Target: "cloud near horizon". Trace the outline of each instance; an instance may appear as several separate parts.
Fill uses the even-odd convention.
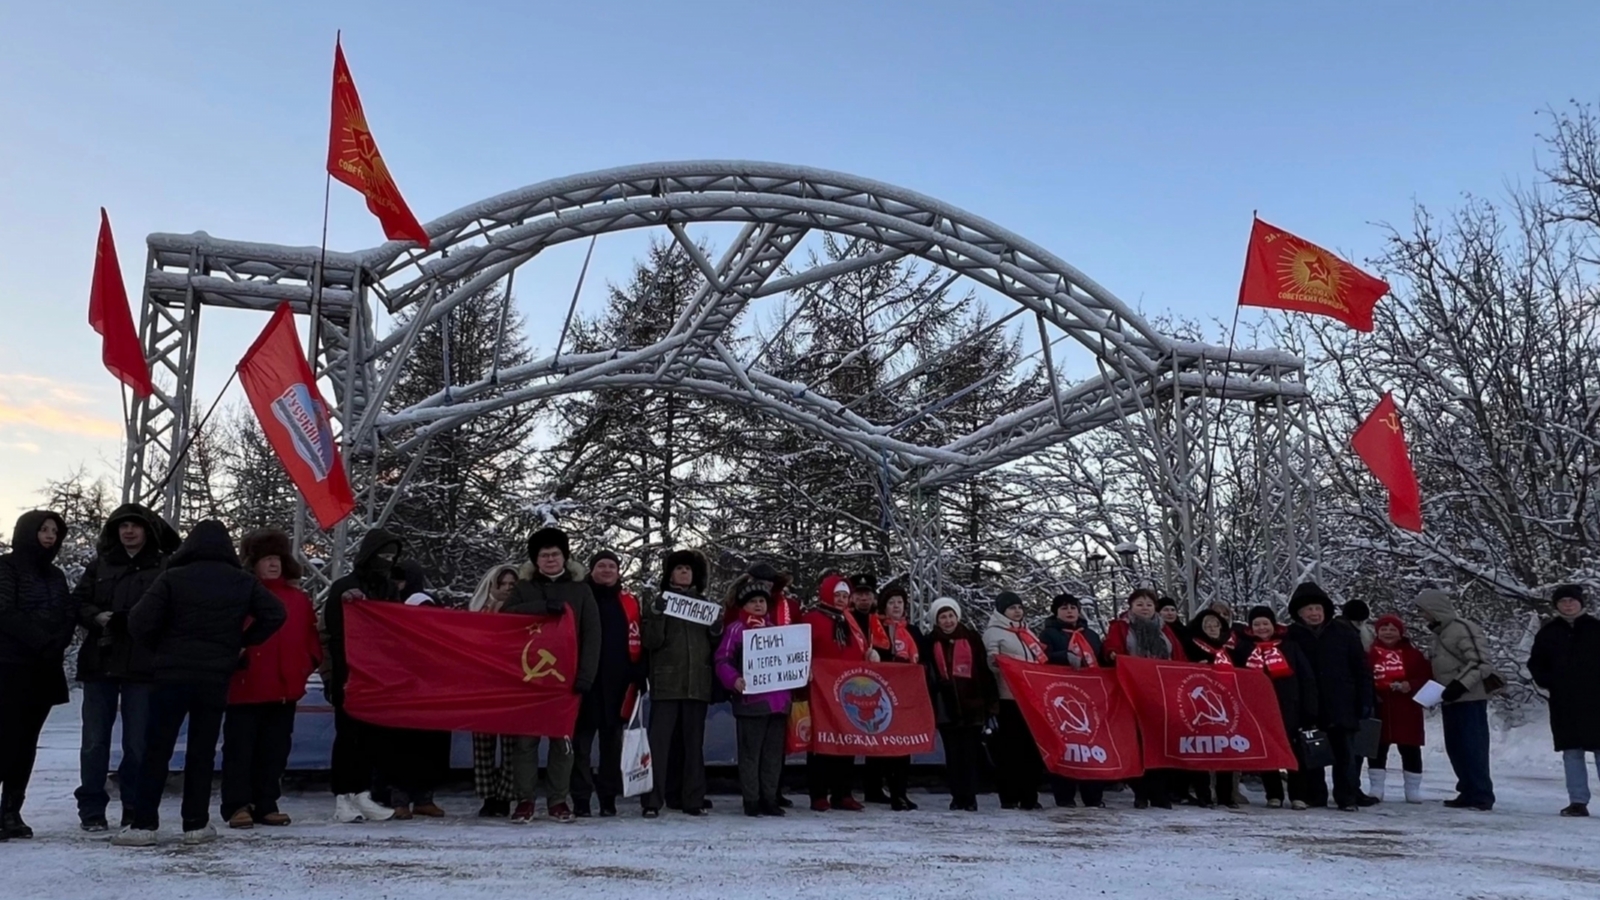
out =
[[[35,452],[50,442],[38,440],[42,433],[105,440],[122,438],[125,426],[117,419],[97,415],[89,409],[94,404],[90,397],[72,385],[33,375],[14,373],[0,373],[0,435],[14,439],[2,445],[10,449]]]

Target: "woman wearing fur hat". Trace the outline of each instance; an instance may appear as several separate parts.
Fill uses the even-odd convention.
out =
[[[897,582],[884,587],[877,595],[877,619],[884,636],[884,646],[879,650],[883,661],[917,665],[921,659],[924,637],[920,630],[909,621],[909,594],[905,584]],[[915,810],[918,806],[907,797],[911,756],[898,757],[867,757],[863,765],[864,795],[868,802],[874,802],[874,791],[881,794],[887,786],[887,796],[883,798],[894,812]]]
[[[981,637],[962,623],[960,605],[951,598],[940,598],[931,605],[929,613],[932,622],[923,663],[926,670],[936,720],[944,750],[946,781],[951,794],[950,810],[977,812],[976,788],[981,750],[981,734],[985,723],[997,715],[999,698],[994,675],[986,663],[986,652]]]
[[[1376,621],[1374,631],[1375,639],[1367,655],[1374,676],[1378,715],[1382,722],[1381,743],[1376,756],[1370,759],[1368,768],[1369,794],[1382,802],[1387,780],[1387,762],[1391,746],[1398,746],[1402,763],[1405,799],[1410,803],[1421,803],[1422,748],[1425,744],[1423,708],[1412,700],[1414,693],[1432,678],[1432,667],[1425,655],[1409,641],[1403,621],[1396,615],[1385,615]],[[1347,613],[1351,604],[1344,605]]]
[[[1333,602],[1317,584],[1309,582],[1297,585],[1288,608],[1292,622],[1286,640],[1299,646],[1314,670],[1319,694],[1319,717],[1313,722],[1324,730],[1333,753],[1333,799],[1340,810],[1351,811],[1374,802],[1359,790],[1360,757],[1354,752],[1353,742],[1361,721],[1375,710],[1372,672],[1357,629],[1349,622],[1335,620]],[[1304,773],[1311,806],[1327,806],[1327,789],[1321,769],[1309,769]]]
[[[1242,667],[1260,670],[1272,681],[1281,719],[1298,754],[1300,742],[1295,739],[1303,728],[1314,727],[1318,712],[1318,694],[1312,666],[1296,644],[1284,640],[1280,633],[1280,624],[1271,608],[1263,605],[1252,608],[1248,615],[1251,639],[1246,649]],[[1281,808],[1285,802],[1283,774],[1277,770],[1261,773],[1269,808]],[[1302,772],[1297,770],[1288,774],[1288,798],[1293,810],[1307,809],[1306,794]]]
[[[772,627],[774,622],[766,615],[772,589],[771,583],[745,578],[740,581],[734,601],[742,616],[726,627],[715,657],[716,674],[723,687],[732,694],[731,707],[736,720],[739,778],[745,816],[784,816],[784,810],[778,805],[778,789],[784,763],[790,696],[789,690],[750,693],[742,676],[744,635],[747,630]]]
[[[1558,585],[1551,597],[1557,615],[1541,627],[1535,639],[1527,666],[1537,686],[1549,692],[1550,725],[1555,748],[1562,756],[1570,804],[1559,812],[1563,817],[1588,817],[1590,794],[1585,754],[1593,754],[1600,772],[1600,621],[1586,612],[1583,586],[1576,584]]]
[[[308,594],[290,584],[303,575],[286,532],[267,528],[246,534],[240,544],[242,563],[283,605],[287,617],[282,627],[260,645],[249,648],[230,686],[227,711],[224,721],[221,815],[231,828],[250,828],[257,824],[279,826],[289,825],[290,817],[278,810],[281,778],[288,761],[298,700],[304,697],[309,676],[322,664],[323,651],[317,630],[316,614]]]
[[[667,615],[665,593],[671,592],[699,599],[705,596],[709,568],[704,556],[693,550],[676,550],[666,556],[658,599],[642,614],[643,645],[648,654],[650,701],[649,741],[656,755],[671,760],[670,746],[681,739],[681,811],[692,816],[704,816],[706,787],[703,747],[706,714],[712,698],[714,676],[714,652],[722,631],[722,623],[709,626]],[[666,777],[664,772],[640,801],[646,818],[656,818],[665,804]]]
[[[587,570],[571,556],[570,540],[565,532],[549,526],[534,533],[528,540],[530,562],[523,566],[504,612],[511,614],[553,616],[573,615],[579,657],[571,690],[580,696],[587,692],[597,677],[601,645],[600,622],[596,602],[586,581]],[[570,794],[574,760],[573,741],[568,737],[550,737],[547,756],[548,816],[563,824],[576,821]],[[513,744],[512,766],[518,803],[511,820],[520,823],[530,822],[535,814],[535,796],[537,788],[539,737],[518,737]]]
[[[1005,656],[1031,663],[1044,663],[1047,658],[1046,648],[1026,625],[1023,601],[1017,594],[1006,590],[997,596],[983,636],[988,663],[994,675],[999,693],[999,705],[996,727],[991,737],[1002,809],[1036,810],[1041,808],[1036,794],[1045,769],[1038,748],[1014,698],[999,671],[999,658]]]
[[[511,814],[511,805],[515,798],[515,790],[510,761],[515,738],[509,735],[474,733],[472,737],[474,783],[475,793],[483,802],[477,816],[485,818],[506,818]],[[490,569],[480,581],[469,601],[469,611],[499,614],[512,597],[518,577],[518,565],[506,563]]]

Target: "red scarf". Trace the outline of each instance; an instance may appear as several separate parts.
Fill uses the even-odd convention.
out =
[[[1375,643],[1371,650],[1370,659],[1376,683],[1380,689],[1386,689],[1394,682],[1406,680],[1405,657],[1400,647],[1391,648]]]
[[[882,620],[876,614],[869,614],[868,621],[868,629],[871,633],[870,638],[863,630],[852,611],[847,610],[842,613],[849,628],[854,642],[864,661],[873,647],[890,647],[889,639],[883,628]]]
[[[638,663],[642,658],[643,654],[642,635],[639,604],[636,598],[627,591],[620,591],[619,600],[627,622],[627,636],[628,654],[630,663]]]
[[[1229,667],[1233,666],[1231,655],[1237,644],[1237,635],[1230,633],[1228,640],[1219,647],[1214,647],[1202,640],[1197,642],[1203,650],[1212,654],[1212,664]]]
[[[1247,668],[1262,670],[1272,679],[1277,680],[1294,675],[1294,671],[1281,650],[1279,640],[1259,642],[1246,661]]]
[[[957,678],[970,679],[973,674],[973,657],[970,640],[957,636],[947,643],[953,648],[950,654],[941,649],[947,642],[939,641],[934,654],[936,667],[941,681],[952,682]],[[954,658],[953,664],[948,657],[953,654]]]
[[[1083,668],[1094,668],[1099,666],[1092,644],[1081,629],[1070,630],[1069,645],[1069,652],[1073,653],[1081,659]]]
[[[1005,627],[1012,632],[1023,646],[1028,662],[1039,662],[1047,657],[1047,652],[1036,636],[1025,626],[1018,624],[1012,624]]]
[[[897,620],[884,620],[890,648],[894,660],[907,662],[915,664],[919,662],[919,649],[905,622]]]
[[[790,614],[791,612],[788,599],[782,590],[775,590],[771,599],[772,610],[770,612],[773,623],[778,626],[785,626],[793,624]]]

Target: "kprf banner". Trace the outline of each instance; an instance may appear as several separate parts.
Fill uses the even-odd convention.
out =
[[[848,756],[902,756],[932,751],[934,745],[935,721],[923,668],[912,664],[851,662],[847,660],[817,659],[813,662],[810,695],[810,749],[817,754]]]
[[[256,418],[277,457],[324,531],[330,529],[354,509],[353,494],[332,429],[329,414],[300,344],[290,305],[281,304],[236,368]]]
[[[1148,769],[1169,768],[1208,771],[1264,771],[1297,768],[1297,762],[1284,728],[1272,683],[1261,671],[1119,656],[1115,668],[1120,685],[1134,706],[1140,727],[1143,762]]]
[[[1073,669],[1068,667],[1033,664],[1002,656],[999,660],[1001,673],[1012,693],[1051,773],[1070,778],[1088,780],[1122,780],[1143,774],[1137,718],[1111,669]]]
[[[390,727],[571,738],[581,698],[574,690],[577,662],[577,645],[571,612],[559,616],[485,615],[463,611],[378,601],[329,599],[344,604],[345,642],[349,674],[344,696],[345,708],[354,718]]]

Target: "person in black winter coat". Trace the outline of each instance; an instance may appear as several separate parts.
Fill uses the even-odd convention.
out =
[[[1054,598],[1051,618],[1043,624],[1039,637],[1046,650],[1046,657],[1050,664],[1084,668],[1096,668],[1102,653],[1102,640],[1082,616],[1080,600],[1069,593],[1061,593]],[[1086,781],[1051,775],[1049,779],[1056,807],[1074,807],[1080,792],[1085,808],[1104,808],[1104,782]]]
[[[119,832],[115,843],[125,846],[154,846],[159,825],[159,807],[174,747],[185,719],[189,720],[185,759],[182,821],[185,843],[201,843],[217,836],[208,821],[215,753],[232,677],[239,666],[243,649],[266,641],[287,619],[283,605],[258,579],[243,569],[225,525],[213,519],[197,523],[162,573],[128,614],[128,628],[134,639],[153,651],[152,670],[154,682],[144,764],[131,825]]]
[[[87,630],[77,660],[76,674],[83,686],[80,785],[75,792],[81,828],[92,833],[108,829],[106,814],[109,798],[106,787],[112,731],[120,712],[122,757],[118,769],[123,826],[130,825],[136,787],[142,766],[151,691],[150,651],[134,641],[127,628],[127,614],[160,574],[166,555],[177,549],[177,534],[150,510],[138,504],[126,504],[113,511],[101,530],[95,558],[88,564],[73,591],[79,624]]]
[[[1334,606],[1325,592],[1313,582],[1300,584],[1293,593],[1289,609],[1293,621],[1285,640],[1300,647],[1311,664],[1318,686],[1320,714],[1314,722],[1326,732],[1333,755],[1333,799],[1339,809],[1348,811],[1377,802],[1359,790],[1360,756],[1354,752],[1354,739],[1362,720],[1372,716],[1375,706],[1375,691],[1372,672],[1358,630],[1348,622],[1334,619]],[[1320,768],[1305,771],[1311,806],[1326,806],[1326,785]]]
[[[1557,616],[1541,627],[1535,639],[1527,667],[1537,685],[1549,693],[1549,717],[1555,749],[1562,753],[1570,804],[1560,812],[1567,817],[1587,817],[1590,798],[1585,754],[1593,754],[1600,772],[1600,620],[1585,612],[1585,599],[1581,585],[1571,584],[1557,587],[1552,595]]]
[[[17,519],[9,553],[0,557],[0,841],[34,836],[20,815],[33,768],[41,730],[52,706],[68,702],[68,690],[63,667],[64,655],[75,631],[75,608],[64,573],[52,563],[68,530],[59,513],[32,510]]]
[[[637,702],[645,681],[641,625],[641,609],[638,599],[621,585],[620,558],[610,550],[602,550],[591,557],[587,583],[596,603],[600,636],[598,666],[594,683],[585,694],[575,730],[572,790],[575,816],[585,819],[592,814],[591,795],[598,795],[600,816],[611,817],[617,815],[616,800],[622,795],[621,762],[623,740],[632,704]],[[591,752],[598,738],[599,767],[591,766]]]
[[[383,528],[368,530],[357,547],[351,571],[333,582],[323,604],[321,624],[326,653],[322,675],[324,696],[334,710],[334,738],[331,757],[330,788],[335,797],[335,820],[346,823],[387,820],[393,817],[393,810],[377,802],[371,794],[377,767],[383,760],[383,730],[352,717],[344,710],[344,689],[349,673],[345,649],[344,603],[364,600],[400,600],[393,575],[404,549],[401,539]]]
[[[393,819],[408,820],[416,816],[440,818],[447,814],[434,800],[435,789],[448,777],[451,732],[369,725],[371,735],[379,748],[376,768],[379,774],[373,794],[375,800],[393,809]],[[391,577],[395,585],[395,597],[398,602],[416,606],[439,606],[438,602],[429,591],[429,582],[422,564],[414,559],[402,559],[396,563]]]
[[[1297,644],[1278,637],[1279,624],[1273,611],[1268,606],[1256,606],[1249,611],[1250,636],[1241,644],[1238,665],[1261,671],[1272,681],[1281,718],[1297,756],[1303,758],[1300,731],[1317,722],[1319,699],[1312,665]],[[1263,786],[1267,795],[1269,808],[1281,808],[1285,799],[1282,773],[1278,771],[1262,772]],[[1307,808],[1303,760],[1299,771],[1289,772],[1287,797],[1294,809],[1303,810]]]

